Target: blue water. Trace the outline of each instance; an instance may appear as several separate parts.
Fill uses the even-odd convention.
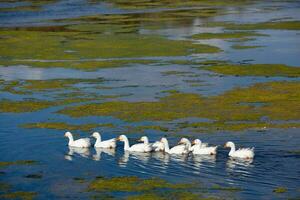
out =
[[[209,188],[215,185],[241,188],[242,190],[234,193],[234,199],[277,199],[300,198],[300,155],[292,152],[299,149],[300,140],[298,128],[284,129],[249,130],[242,132],[221,132],[214,134],[201,134],[189,133],[212,145],[220,145],[217,157],[181,156],[171,156],[162,153],[144,154],[128,154],[123,152],[123,146],[120,142],[115,151],[97,151],[92,148],[84,151],[67,147],[64,131],[45,129],[30,129],[20,128],[21,124],[45,121],[61,121],[78,124],[85,123],[113,123],[116,127],[104,127],[98,130],[103,134],[103,138],[112,138],[124,133],[127,125],[144,125],[148,122],[134,123],[127,122],[111,117],[94,117],[72,118],[54,113],[63,107],[54,107],[37,112],[14,114],[0,113],[0,161],[25,160],[37,160],[40,164],[27,166],[11,166],[0,170],[5,173],[0,176],[0,180],[12,184],[14,190],[34,191],[38,193],[37,199],[87,199],[91,195],[86,192],[86,184],[74,183],[73,177],[83,177],[89,182],[97,176],[109,177],[132,175],[144,178],[159,177],[172,182],[198,182]],[[100,84],[112,89],[95,89],[95,85],[89,85],[83,90],[96,92],[102,95],[125,95],[114,99],[102,100],[153,101],[165,95],[162,91],[175,89],[179,91],[207,95],[217,95],[236,87],[245,87],[255,83],[284,80],[299,82],[299,78],[267,77],[246,77],[222,76],[203,70],[196,65],[168,64],[168,61],[185,59],[195,61],[210,59],[230,60],[234,62],[265,63],[287,64],[296,67],[300,66],[300,31],[262,30],[258,32],[269,34],[271,37],[259,37],[255,40],[242,43],[244,45],[261,45],[263,48],[240,50],[232,49],[233,41],[209,40],[200,42],[220,46],[224,51],[218,54],[202,55],[192,55],[181,57],[146,58],[161,61],[156,64],[137,64],[127,67],[100,70],[93,72],[85,72],[73,69],[53,68],[33,68],[25,64],[21,66],[0,67],[0,78],[4,80],[38,80],[68,78],[103,78],[107,80]],[[153,8],[144,10],[125,10],[104,2],[90,4],[82,0],[63,0],[43,6],[39,11],[0,11],[0,27],[53,25],[66,22],[50,21],[56,19],[63,19],[100,14],[113,14],[155,12],[168,9]],[[210,21],[255,22],[266,21],[281,18],[300,20],[300,1],[283,2],[274,1],[272,2],[260,2],[245,6],[229,8],[231,14],[215,17]],[[158,29],[147,29],[141,26],[139,30],[139,34],[158,34],[173,39],[181,39],[200,32],[221,32],[221,28],[201,28],[201,19],[196,18],[189,24],[170,24]],[[251,162],[238,162],[228,158],[228,149],[223,149],[224,142],[233,140],[240,147],[255,147],[255,159]],[[4,92],[0,94],[1,99],[7,98],[17,100],[33,97],[40,99],[54,99],[57,91],[30,95],[17,95]],[[164,76],[162,72],[180,71],[193,73],[194,77],[173,75]],[[151,130],[145,132],[153,142],[157,140],[165,134]],[[31,5],[27,2],[5,3],[1,1],[0,8]],[[272,191],[278,187],[287,187],[287,193],[276,194]],[[33,179],[23,178],[29,174],[42,174],[42,179]],[[171,146],[176,144],[180,138],[168,134]],[[76,131],[76,137],[86,137],[92,133]],[[129,133],[131,142],[140,137],[140,133]],[[192,86],[191,79],[200,81],[201,85],[197,87]],[[176,122],[159,122],[172,128]],[[231,192],[225,193],[224,198],[232,199]]]

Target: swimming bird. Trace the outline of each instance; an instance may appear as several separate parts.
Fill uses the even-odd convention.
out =
[[[126,135],[121,135],[116,139],[119,141],[125,142],[124,143],[124,149],[125,151],[138,152],[148,152],[152,151],[152,149],[150,145],[149,144],[141,143],[135,144],[131,146],[130,147],[128,139]]]
[[[94,132],[92,135],[92,137],[96,138],[96,141],[94,145],[95,148],[115,148],[116,146],[116,140],[115,138],[103,141],[101,140],[101,136],[99,132]]]
[[[90,139],[88,138],[83,138],[76,140],[73,139],[73,136],[71,132],[66,132],[64,136],[67,137],[68,137],[69,140],[68,145],[69,146],[74,147],[87,148],[91,146]]]
[[[189,151],[186,146],[187,145],[179,144],[181,145],[177,145],[173,147],[170,150],[168,140],[164,137],[160,140],[164,145],[164,150],[166,153],[173,154],[187,154]]]
[[[158,141],[157,141],[153,143],[149,143],[148,137],[146,136],[142,136],[139,141],[142,142],[144,142],[144,144],[147,144],[151,146],[152,150],[156,152],[161,151],[165,150],[164,149],[164,144],[162,142]]]
[[[230,141],[226,143],[224,147],[232,148],[231,149],[229,153],[229,156],[234,158],[251,159],[253,158],[255,154],[254,153],[254,148],[241,148],[237,150],[235,148],[235,144],[232,142]]]
[[[191,151],[191,147],[192,147],[190,140],[186,138],[181,138],[181,139],[178,144],[182,144],[185,145],[187,150],[190,151]]]
[[[193,142],[194,145],[192,146],[190,150],[191,150],[193,154],[204,155],[215,155],[217,154],[217,150],[218,146],[213,146],[209,147],[208,145],[203,145],[200,139],[195,139]]]

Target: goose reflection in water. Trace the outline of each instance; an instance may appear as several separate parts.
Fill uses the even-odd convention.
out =
[[[67,154],[65,155],[65,159],[68,160],[72,161],[74,156],[77,155],[82,156],[80,157],[88,158],[90,156],[90,152],[89,148],[84,148],[74,147],[70,147],[69,145],[68,149],[69,147],[69,150]]]
[[[141,161],[144,163],[147,163],[149,160],[151,156],[151,153],[147,152],[134,152],[124,151],[124,152],[123,156],[119,159],[119,163],[118,161],[119,166],[124,167],[126,167],[127,163],[130,160],[128,159],[133,159]]]
[[[168,153],[157,151],[159,152],[154,152],[152,153],[152,157],[162,162],[164,165],[168,165],[170,160],[170,155]]]
[[[194,166],[195,168],[208,167],[214,167],[216,164],[216,155],[193,155],[192,160],[193,158]]]
[[[102,152],[110,156],[114,156],[113,157],[115,156],[115,151],[116,153],[115,149],[103,148],[95,148],[96,153],[93,155],[93,160],[98,161],[102,160],[101,159],[101,156]]]
[[[248,176],[251,174],[249,170],[255,166],[251,163],[253,163],[253,159],[249,159],[245,160],[243,159],[229,158],[226,164],[226,168],[228,172],[235,173],[239,174],[239,176],[247,177]]]

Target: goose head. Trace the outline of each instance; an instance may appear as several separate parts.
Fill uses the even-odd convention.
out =
[[[181,138],[181,140],[177,143],[180,144],[185,144],[189,143],[189,140],[186,138]]]
[[[97,138],[101,137],[100,136],[99,132],[94,132],[92,135],[92,137]]]
[[[139,143],[140,142],[148,143],[149,141],[147,136],[143,136],[139,139]]]
[[[66,132],[64,135],[64,137],[72,137],[72,136],[71,132]]]
[[[117,141],[122,141],[123,142],[127,140],[128,140],[126,136],[124,135],[120,135],[117,139]]]
[[[229,141],[223,146],[226,148],[231,148],[235,147],[234,143],[230,141]]]
[[[194,145],[198,145],[202,143],[200,139],[196,139],[191,143]]]
[[[167,139],[164,137],[162,137],[160,141],[161,142],[165,144],[166,143],[168,143]]]

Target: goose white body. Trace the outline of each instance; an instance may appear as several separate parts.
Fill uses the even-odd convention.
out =
[[[66,135],[64,136],[69,138],[68,146],[73,147],[83,148],[87,148],[91,146],[91,143],[89,138],[83,138],[75,140],[74,141],[73,136],[70,132],[66,132],[65,134]]]
[[[217,153],[217,146],[213,146],[209,147],[207,143],[202,143],[201,140],[197,139],[196,139],[192,142],[195,144],[191,147],[190,151],[191,150],[193,154],[198,155],[216,155]]]
[[[171,148],[169,148],[169,144],[167,139],[166,138],[162,138],[161,141],[164,145],[164,151],[169,154],[185,154],[189,153],[189,149],[185,146],[187,145],[182,145],[182,144],[175,146]]]
[[[151,146],[149,144],[141,143],[135,144],[131,146],[130,147],[129,142],[127,136],[123,135],[122,135],[118,137],[118,140],[122,141],[123,143],[124,141],[124,149],[125,151],[136,152],[151,152],[152,150]]]
[[[101,139],[101,135],[97,132],[94,132],[92,136],[97,139],[96,140],[96,141],[94,145],[95,148],[115,148],[116,146],[116,140],[115,138],[107,140],[102,141]]]
[[[229,153],[229,156],[233,158],[249,159],[253,159],[255,154],[254,153],[254,148],[241,148],[237,150],[235,148],[235,144],[232,142],[228,142],[225,144],[225,148],[226,147],[232,148],[231,149]]]
[[[146,136],[142,136],[139,141],[143,142],[145,145],[150,145],[150,147],[151,147],[153,151],[157,152],[165,150],[164,149],[164,144],[162,142],[158,141],[157,141],[153,143],[149,143],[148,137]]]

